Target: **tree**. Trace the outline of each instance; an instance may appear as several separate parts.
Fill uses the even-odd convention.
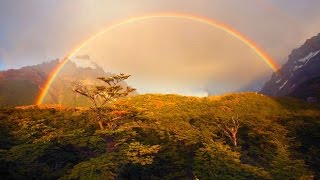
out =
[[[284,143],[277,142],[277,148],[276,155],[271,163],[271,175],[272,175],[274,179],[314,179],[314,177],[310,171],[308,169],[303,159],[293,159],[293,158],[289,150],[289,147]]]
[[[238,145],[237,141],[237,137],[238,131],[240,126],[238,117],[234,118],[233,116],[231,119],[231,121],[221,123],[221,124],[216,123],[217,127],[222,130],[225,135],[226,136],[230,139],[234,146],[236,146]]]
[[[128,86],[126,87],[121,86],[121,82],[122,82],[130,77],[130,75],[120,74],[119,75],[115,75],[107,77],[102,77],[96,78],[107,84],[108,85],[85,86],[87,85],[80,84],[76,84],[73,89],[73,91],[88,98],[92,103],[94,105],[90,108],[93,109],[96,113],[97,117],[97,121],[101,130],[105,129],[104,128],[104,117],[103,113],[107,104],[120,98],[128,96],[131,92],[137,90]],[[119,118],[117,117],[109,121],[108,124],[109,128],[110,126],[110,122]]]
[[[193,172],[196,178],[201,179],[245,179],[271,179],[269,174],[263,169],[259,168],[246,164],[241,163],[240,158],[240,153],[232,151],[230,147],[220,142],[212,142],[205,145],[201,148],[196,151],[194,159]]]
[[[129,144],[129,148],[126,153],[129,160],[134,163],[137,164],[145,165],[152,164],[156,153],[158,153],[160,149],[160,145],[154,145],[152,146],[148,145],[144,145],[139,142],[133,142]]]

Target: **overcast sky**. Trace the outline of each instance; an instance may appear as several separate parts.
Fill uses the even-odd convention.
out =
[[[178,12],[189,13],[207,17],[217,20],[226,24],[241,32],[255,42],[270,55],[280,64],[284,63],[291,50],[300,46],[306,39],[319,33],[320,31],[320,14],[319,10],[320,4],[320,0],[310,0],[306,1],[298,0],[188,0],[85,0],[28,0],[24,1],[18,0],[0,0],[0,69],[17,68],[27,65],[31,65],[57,58],[61,58],[77,44],[90,35],[97,31],[101,28],[119,19],[151,13],[164,12]],[[184,24],[179,27],[173,27],[169,25],[174,22],[168,22],[163,24],[166,29],[179,30],[180,27],[189,28],[194,26]],[[201,26],[193,30],[201,33]],[[203,29],[203,34],[210,34],[207,29]],[[151,45],[147,42],[144,42],[144,46]],[[238,49],[236,43],[234,43],[234,48]],[[124,34],[130,32],[122,30]],[[197,37],[196,41],[204,37]],[[216,35],[223,36],[222,34],[216,33]],[[108,56],[118,58],[113,55]],[[160,24],[155,21],[152,23]],[[119,39],[122,36],[118,34]],[[244,54],[251,54],[247,52]]]

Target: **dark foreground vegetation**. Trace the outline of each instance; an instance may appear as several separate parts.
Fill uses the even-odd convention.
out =
[[[94,111],[89,109],[56,107],[52,108],[33,107],[16,109],[0,109],[0,173],[1,179],[149,179],[307,179],[320,178],[320,107],[297,100],[284,98],[283,99],[273,98],[254,93],[243,93],[216,97],[200,98],[171,95],[141,95],[116,101],[102,111],[108,124],[105,129],[101,129],[97,123]]]

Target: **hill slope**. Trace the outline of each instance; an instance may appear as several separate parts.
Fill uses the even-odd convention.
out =
[[[35,103],[36,99],[48,77],[49,73],[60,63],[59,59],[33,66],[24,67],[20,69],[13,69],[5,71],[0,71],[0,106],[6,106],[13,107],[11,106],[31,105]],[[99,84],[100,82],[95,78],[100,77],[106,77],[112,75],[111,73],[107,73],[100,67],[96,64],[92,62],[88,56],[67,62],[56,77],[47,94],[44,100],[44,103],[49,104],[60,104],[70,106],[88,106],[90,102],[74,93],[72,90],[73,83],[79,83],[90,85]],[[126,82],[121,85],[127,86]]]
[[[193,179],[271,179],[295,179],[313,177],[320,178],[320,143],[320,107],[299,100],[287,98],[274,98],[254,93],[242,93],[215,97],[204,98],[188,97],[173,95],[140,95],[114,102],[106,115],[107,119],[118,117],[113,121],[114,129],[98,130],[98,126],[94,120],[95,114],[90,110],[69,108],[57,109],[53,108],[45,109],[32,108],[28,109],[1,109],[0,134],[0,173],[7,178],[20,178],[55,179],[61,177],[65,179]],[[238,134],[238,146],[235,147],[219,126],[230,121],[231,117],[238,117],[240,126]]]

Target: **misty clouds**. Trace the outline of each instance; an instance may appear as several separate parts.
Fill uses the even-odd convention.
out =
[[[293,48],[300,46],[306,39],[318,33],[320,28],[320,14],[317,8],[320,4],[318,0],[303,1],[299,0],[282,1],[274,0],[245,0],[241,1],[227,0],[141,0],[133,1],[129,0],[117,1],[79,0],[75,1],[55,0],[50,1],[34,0],[23,1],[15,0],[1,0],[0,5],[0,58],[2,68],[16,68],[57,58],[61,58],[85,38],[114,21],[127,17],[157,12],[181,12],[195,14],[212,18],[230,25],[250,38],[280,63],[285,62],[287,56]],[[217,75],[213,73],[210,77],[206,76],[208,81],[229,82],[234,84],[238,77],[232,80],[223,72],[218,72],[228,67],[228,71],[235,72],[232,68],[236,66],[243,67],[234,63],[222,63],[216,60],[212,69],[202,70],[211,64],[209,59],[229,59],[233,57],[220,57],[224,54],[203,52],[205,55],[203,60],[197,55],[189,53],[187,58],[181,54],[176,41],[171,43],[177,45],[171,48],[174,52],[167,52],[163,53],[150,51],[158,55],[156,61],[160,61],[164,59],[184,59],[184,65],[193,57],[204,64],[196,66],[190,62],[186,67],[193,67],[192,72],[203,71],[214,71],[224,75],[216,79]],[[114,57],[117,53],[110,53],[111,58],[126,58],[125,54],[121,57]],[[143,58],[142,54],[129,52],[127,54],[134,54],[139,58]],[[206,43],[216,49],[218,48],[210,41]],[[250,52],[244,51],[243,56],[249,56]],[[243,74],[240,67],[236,73]],[[113,51],[121,49],[113,46]],[[185,51],[188,47],[183,47],[180,51]],[[262,69],[256,68],[262,73],[266,72]],[[255,72],[247,76],[259,75]],[[178,60],[172,67],[178,66]],[[146,54],[145,57],[151,58],[150,54]],[[241,77],[241,82],[245,79],[251,79]],[[224,40],[219,40],[219,46]],[[171,57],[161,57],[160,54]],[[141,73],[145,72],[142,68]]]

